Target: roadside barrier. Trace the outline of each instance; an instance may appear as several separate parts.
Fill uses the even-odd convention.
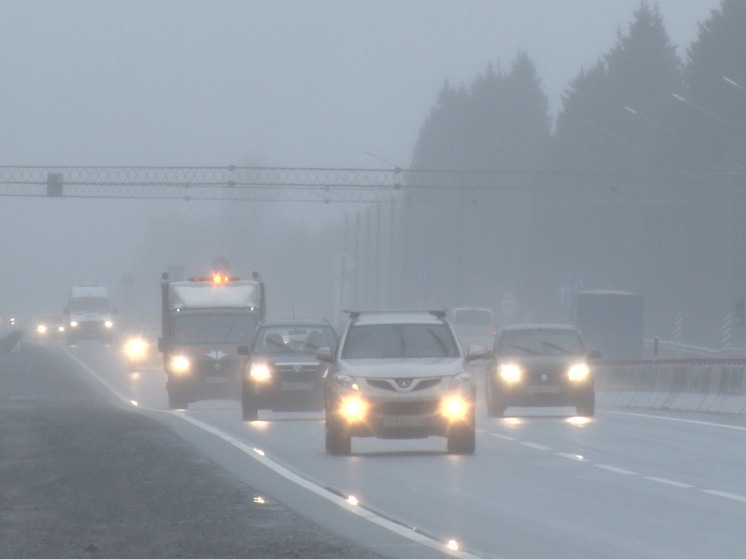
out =
[[[738,358],[708,359],[691,359],[642,360],[634,361],[600,361],[597,370],[597,384],[599,403],[614,406],[670,410],[693,411],[746,415],[746,359]]]
[[[0,355],[6,355],[14,353],[20,348],[24,333],[20,330],[15,330],[1,338],[0,339]]]

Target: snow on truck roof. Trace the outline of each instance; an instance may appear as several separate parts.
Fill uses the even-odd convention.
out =
[[[80,285],[71,287],[70,298],[97,297],[108,297],[108,291],[106,287],[94,285]]]
[[[174,282],[169,285],[169,306],[174,309],[179,308],[248,308],[261,306],[259,282],[250,280],[239,280],[216,285],[211,282],[196,282],[186,281]]]

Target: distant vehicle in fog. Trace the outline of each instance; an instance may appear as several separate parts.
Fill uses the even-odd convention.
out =
[[[44,340],[59,339],[65,334],[65,322],[63,318],[56,316],[50,315],[41,318],[34,323],[33,324],[34,332],[39,340]]]
[[[457,307],[448,310],[448,317],[464,350],[471,345],[479,345],[488,349],[492,349],[496,334],[496,327],[492,310],[488,308],[470,307]]]
[[[259,410],[265,409],[281,411],[318,411],[323,409],[323,386],[316,351],[321,347],[336,347],[337,336],[330,324],[322,321],[314,322],[303,321],[269,322],[259,324],[251,346],[241,346],[238,352],[250,356],[242,378],[242,415],[244,420],[257,420]]]
[[[489,416],[498,417],[503,416],[506,408],[513,406],[525,407],[542,406],[575,406],[578,416],[593,416],[595,412],[595,373],[591,360],[600,357],[600,353],[588,350],[578,329],[568,325],[522,325],[502,328],[493,350],[494,364],[487,369],[486,382],[486,398]]]
[[[71,288],[68,303],[64,311],[67,318],[66,330],[66,339],[69,344],[74,344],[82,340],[95,340],[108,344],[112,343],[114,332],[114,316],[117,312],[116,308],[112,306],[107,288],[99,285],[79,285]]]

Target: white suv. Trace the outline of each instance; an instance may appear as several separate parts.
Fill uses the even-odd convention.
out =
[[[326,433],[325,442],[327,452],[337,455],[351,454],[351,437],[406,438],[422,438],[430,436],[446,436],[449,453],[472,454],[475,450],[475,417],[476,387],[466,362],[485,357],[484,347],[472,346],[463,354],[444,311],[416,311],[378,312],[349,311],[349,320],[336,351],[322,347],[317,353],[323,373],[325,389]]]

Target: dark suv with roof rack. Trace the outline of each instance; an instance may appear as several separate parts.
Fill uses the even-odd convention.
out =
[[[349,319],[337,349],[321,348],[317,353],[325,381],[326,434],[325,441],[327,452],[340,455],[351,454],[351,437],[373,437],[393,439],[420,438],[431,436],[446,436],[448,452],[458,454],[472,454],[475,450],[475,417],[476,387],[467,362],[485,357],[485,348],[473,345],[463,354],[443,310],[432,311],[348,311]]]

